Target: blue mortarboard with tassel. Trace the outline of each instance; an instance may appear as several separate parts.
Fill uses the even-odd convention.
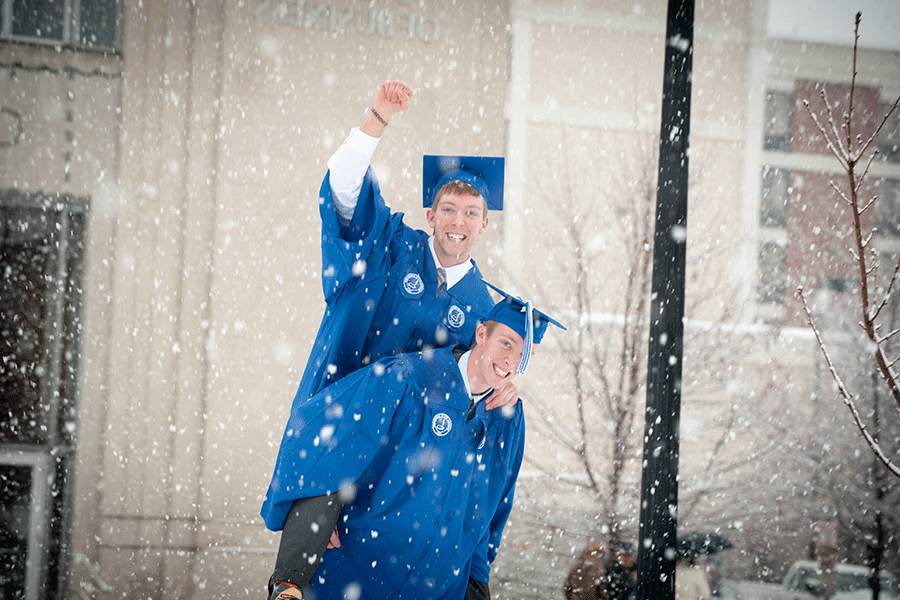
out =
[[[504,291],[484,280],[484,283],[501,295],[501,296],[485,320],[493,320],[508,326],[523,338],[523,344],[522,357],[516,373],[523,374],[527,367],[531,354],[533,345],[540,343],[549,325],[552,324],[566,331],[564,326],[544,313],[534,308],[531,303],[523,300]]]

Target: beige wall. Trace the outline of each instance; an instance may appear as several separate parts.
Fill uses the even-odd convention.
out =
[[[124,2],[122,57],[2,44],[3,104],[23,115],[25,135],[0,161],[0,186],[89,196],[92,205],[89,256],[74,550],[85,553],[117,591],[162,598],[221,597],[260,597],[272,565],[277,536],[267,532],[257,516],[287,411],[323,310],[319,273],[317,193],[328,157],[363,117],[381,81],[402,78],[416,89],[412,108],[393,122],[374,160],[386,199],[416,227],[426,227],[420,203],[420,158],[425,153],[504,154],[509,8],[504,2],[381,2],[373,29],[364,3],[333,3],[331,13],[308,13],[290,22],[275,1],[252,2]],[[496,273],[497,255],[476,255],[485,273]],[[496,214],[487,246],[496,246],[503,220]],[[8,68],[19,62],[32,68]]]
[[[323,309],[319,280],[317,193],[327,158],[363,116],[380,82],[400,77],[416,88],[412,109],[393,122],[374,160],[387,199],[417,227],[425,227],[420,204],[420,156],[426,153],[503,154],[509,9],[504,3],[383,2],[377,8],[393,14],[393,28],[377,27],[371,34],[346,29],[346,21],[319,14],[306,26],[279,22],[277,2],[125,3],[122,58],[3,44],[4,65],[19,61],[37,68],[4,75],[4,102],[24,114],[25,140],[3,156],[0,185],[27,190],[70,191],[92,198],[92,224],[87,271],[85,348],[74,549],[86,553],[118,591],[149,597],[220,597],[223,584],[229,597],[260,597],[272,563],[277,536],[266,532],[257,516],[286,414]],[[338,18],[361,3],[334,4]],[[496,257],[477,256],[487,274]],[[502,220],[497,218],[489,238],[495,246]],[[73,66],[88,74],[65,77],[63,69]]]

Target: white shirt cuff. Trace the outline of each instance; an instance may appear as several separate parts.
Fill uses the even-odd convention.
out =
[[[371,162],[372,157],[380,139],[362,132],[357,128],[353,128],[345,141],[326,163],[331,174],[329,178],[336,212],[342,224],[346,226],[352,218],[365,175]]]

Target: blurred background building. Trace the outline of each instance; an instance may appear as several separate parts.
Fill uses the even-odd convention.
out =
[[[641,337],[646,337],[646,312],[634,304],[644,291],[659,128],[666,11],[665,2],[562,1],[310,0],[0,0],[0,394],[0,582],[4,598],[100,597],[105,593],[151,598],[262,598],[279,540],[257,518],[283,425],[322,312],[317,195],[326,160],[363,116],[382,80],[400,78],[415,88],[412,107],[392,122],[373,161],[387,201],[416,227],[426,227],[419,201],[422,154],[505,155],[507,200],[475,257],[488,279],[557,307],[572,331],[564,341],[551,341],[523,387],[530,428],[528,459],[492,585],[495,598],[561,598],[564,575],[590,538],[636,540],[642,404],[604,404],[604,398],[643,399]],[[863,520],[837,500],[850,483],[828,478],[838,470],[834,457],[868,465],[868,457],[836,396],[794,292],[802,284],[847,348],[857,274],[848,256],[849,224],[829,182],[841,183],[841,170],[812,124],[802,101],[847,103],[851,75],[854,7],[817,2],[818,21],[803,2],[711,0],[696,5],[688,231],[688,275],[680,521],[684,526],[719,530],[735,543],[723,560],[735,577],[772,577],[814,547],[819,521],[840,521],[844,559],[861,561],[867,548],[853,532]],[[900,93],[900,4],[895,0],[864,3],[854,109],[862,135],[871,134]],[[881,153],[870,166],[863,192],[878,197],[870,216],[887,270],[900,249],[900,114],[895,111],[874,141]],[[887,550],[896,567],[898,515],[893,515]],[[859,476],[863,489],[882,480],[876,466]]]

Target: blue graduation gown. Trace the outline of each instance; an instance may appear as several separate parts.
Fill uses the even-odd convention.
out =
[[[511,417],[498,410],[486,411],[481,401],[473,418],[466,422],[470,399],[450,348],[388,357],[345,377],[306,401],[295,400],[284,434],[275,469],[261,512],[269,529],[280,530],[295,499],[351,489],[355,497],[345,505],[339,524],[341,547],[326,551],[311,584],[316,599],[340,600],[347,585],[359,585],[362,600],[388,598],[425,600],[434,598],[462,600],[470,577],[486,583],[512,503],[515,484],[523,456],[524,426],[522,403],[517,402]]]
[[[454,346],[459,343],[471,347],[479,317],[488,314],[494,303],[483,282],[481,273],[475,264],[461,280],[449,290],[437,291],[437,271],[428,243],[429,233],[405,226],[402,213],[392,214],[382,198],[374,173],[370,167],[365,178],[352,221],[346,228],[337,220],[328,173],[320,189],[320,213],[322,224],[322,280],[326,309],[297,393],[298,397],[307,398],[345,375],[385,356],[435,347]]]

